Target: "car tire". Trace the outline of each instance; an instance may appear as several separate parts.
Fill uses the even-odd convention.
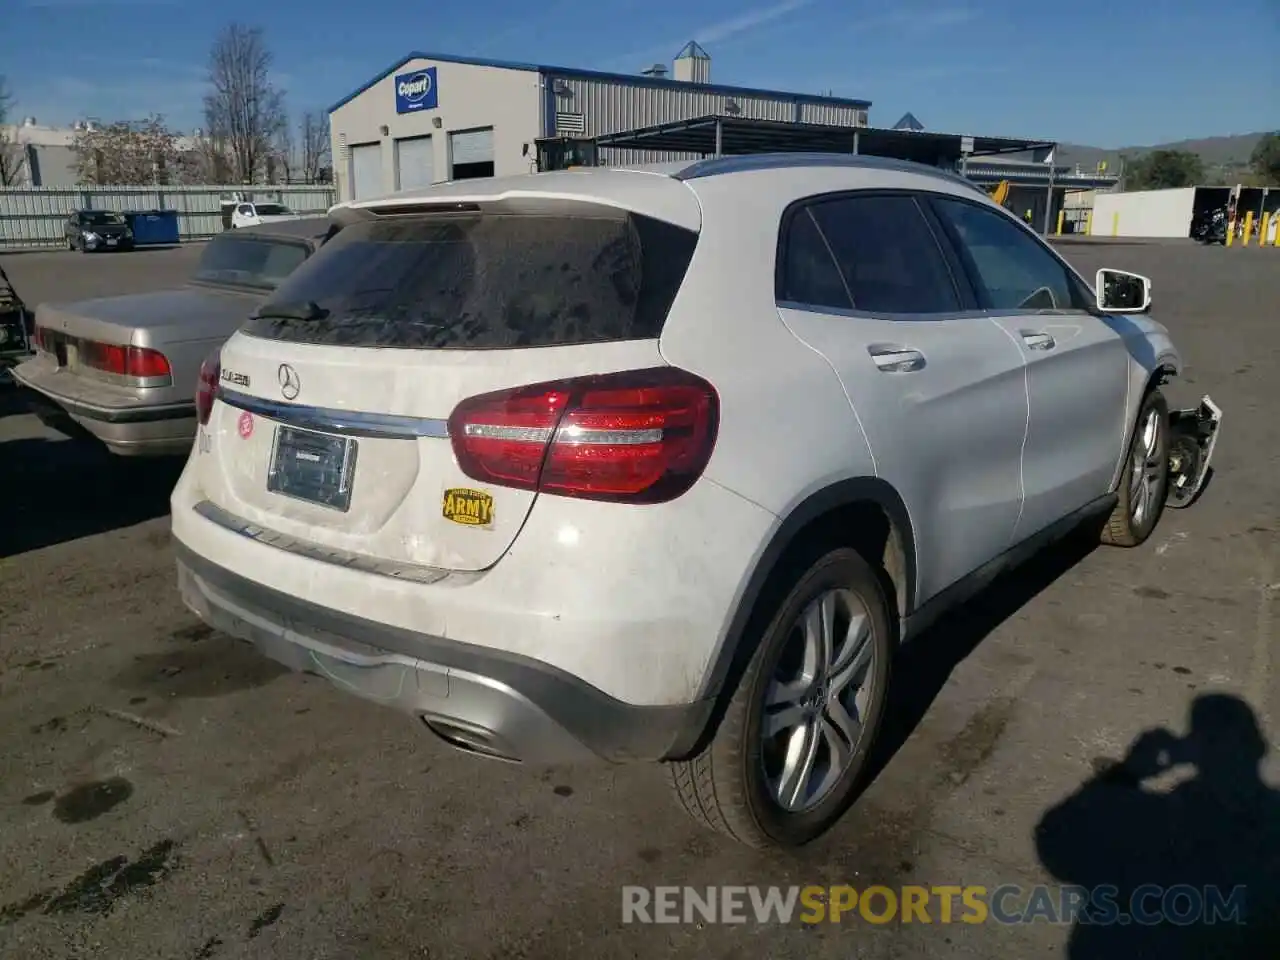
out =
[[[1139,410],[1119,486],[1117,503],[1101,534],[1102,543],[1115,546],[1134,547],[1143,543],[1153,532],[1164,509],[1168,488],[1169,466],[1168,462],[1169,418],[1167,403],[1159,389],[1153,389],[1146,396]]]
[[[668,763],[672,786],[681,806],[698,822],[753,848],[798,847],[822,835],[842,816],[852,800],[884,712],[893,648],[890,608],[879,576],[855,550],[840,547],[824,554],[813,563],[778,604],[710,742],[695,757]],[[805,626],[825,606],[833,615],[831,655],[805,658],[812,652]],[[808,749],[810,776],[798,789],[799,777],[788,777],[787,753],[803,752],[817,739],[816,749]],[[820,774],[819,790],[795,803],[813,785],[813,774]],[[845,629],[859,616],[861,630]],[[782,730],[767,735],[765,723]],[[793,727],[785,726],[791,718],[804,718]],[[838,742],[844,753],[839,757],[832,744]],[[772,700],[783,700],[783,705],[765,705]],[[851,718],[857,729],[849,736]]]

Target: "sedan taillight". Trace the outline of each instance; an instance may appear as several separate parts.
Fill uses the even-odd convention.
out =
[[[459,404],[449,419],[449,432],[459,467],[467,476],[483,482],[570,497],[638,503],[659,503],[679,497],[696,482],[710,459],[718,429],[718,397],[713,387],[699,377],[671,366],[549,382],[472,397]]]

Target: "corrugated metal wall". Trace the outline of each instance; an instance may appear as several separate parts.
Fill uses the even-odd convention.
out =
[[[586,137],[592,137],[682,120],[714,115],[793,122],[799,119],[803,122],[850,126],[866,125],[866,110],[838,104],[797,103],[794,98],[785,96],[739,95],[690,87],[669,86],[655,87],[596,78],[548,75],[545,80],[553,88],[556,113],[583,114]],[[608,166],[698,158],[697,154],[680,154],[651,151],[606,148],[600,152]]]
[[[297,185],[273,186],[251,187],[200,186],[71,188],[63,187],[18,187],[0,188],[0,246],[60,246],[65,243],[63,225],[69,214],[82,209],[102,209],[118,211],[178,210],[180,235],[183,240],[203,239],[223,231],[221,200],[238,194],[250,199],[281,202],[298,214],[323,214],[335,203],[333,188],[326,186]]]
[[[868,123],[868,109],[832,103],[801,103],[799,121],[803,123],[843,126],[856,126],[865,127]]]

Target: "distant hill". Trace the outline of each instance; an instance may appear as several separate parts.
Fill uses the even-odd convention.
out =
[[[1257,133],[1186,140],[1149,146],[1138,146],[1109,149],[1062,143],[1059,147],[1056,159],[1058,163],[1073,166],[1078,165],[1085,169],[1095,169],[1099,161],[1107,161],[1109,172],[1119,172],[1121,154],[1134,158],[1161,149],[1193,152],[1201,156],[1210,180],[1222,179],[1246,171],[1254,147],[1264,133]]]

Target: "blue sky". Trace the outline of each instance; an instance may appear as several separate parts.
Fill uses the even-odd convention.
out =
[[[1035,0],[908,0],[894,3],[859,0],[544,0],[542,4],[487,0],[443,4],[336,0],[0,0],[5,9],[0,37],[0,62],[23,115],[35,114],[41,122],[64,126],[79,117],[132,118],[160,112],[178,129],[198,126],[210,40],[232,19],[263,27],[292,109],[325,108],[413,49],[627,72],[672,56],[690,38],[708,48],[715,82],[872,99],[871,124],[889,126],[909,109],[932,131],[1049,138],[1108,147],[1280,128],[1280,2],[1273,0],[1111,0],[1107,5]],[[1106,9],[1106,28],[1088,22]]]

